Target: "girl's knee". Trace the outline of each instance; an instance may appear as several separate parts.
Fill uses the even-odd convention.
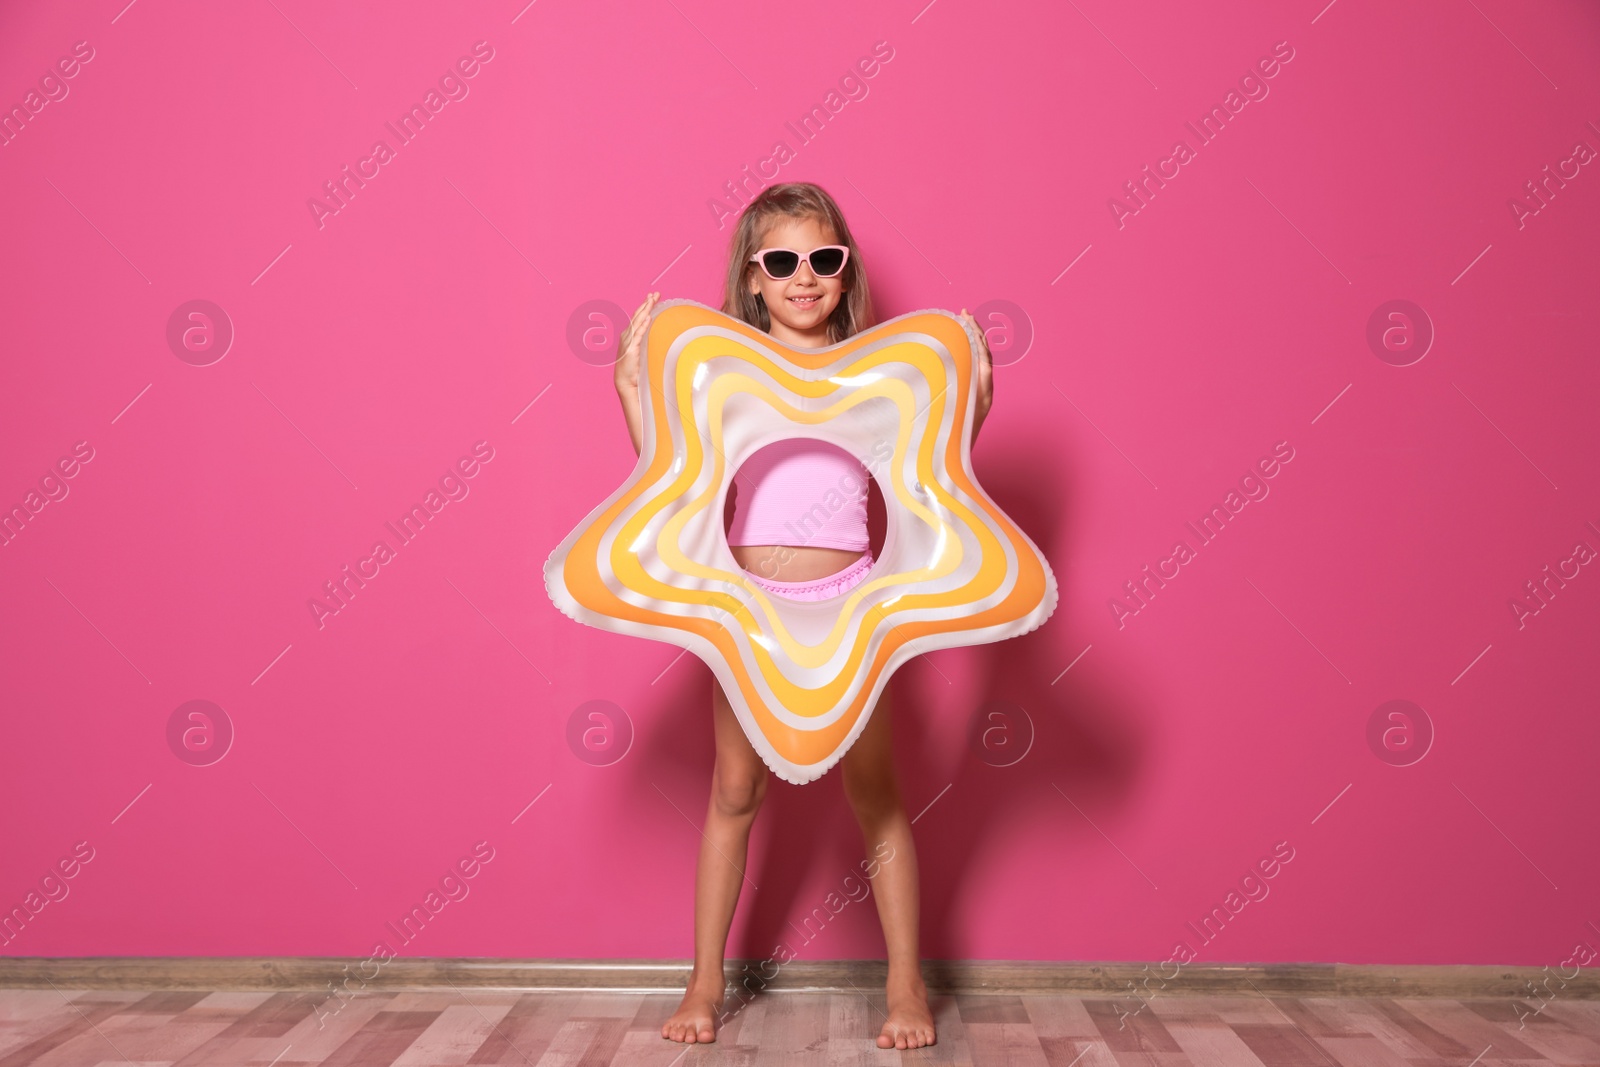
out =
[[[881,764],[875,764],[868,767],[846,768],[843,778],[843,789],[847,800],[858,819],[874,818],[893,812],[901,803],[892,769]]]
[[[768,775],[764,764],[754,768],[729,769],[719,766],[714,776],[713,801],[719,813],[731,817],[745,817],[754,815],[761,805],[766,791]]]

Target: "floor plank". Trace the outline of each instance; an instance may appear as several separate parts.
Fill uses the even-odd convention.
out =
[[[1213,1014],[1210,1018],[1193,1016],[1177,1017],[1164,1017],[1164,1022],[1174,1039],[1196,1067],[1264,1067],[1264,1062],[1234,1028]]]

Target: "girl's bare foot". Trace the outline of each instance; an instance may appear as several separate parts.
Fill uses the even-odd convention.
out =
[[[719,1013],[724,999],[724,990],[722,986],[711,988],[709,983],[700,983],[692,975],[687,990],[677,1010],[662,1027],[663,1038],[686,1043],[709,1043],[715,1041],[715,1020]]]
[[[877,1039],[877,1046],[881,1048],[909,1049],[936,1043],[934,1022],[928,1003],[925,985],[920,978],[912,983],[890,985],[887,990],[888,1017]]]

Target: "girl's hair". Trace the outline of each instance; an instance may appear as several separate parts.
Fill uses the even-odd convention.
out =
[[[730,240],[730,254],[722,312],[770,332],[771,324],[769,312],[762,295],[749,293],[749,272],[762,270],[759,264],[750,261],[770,223],[778,218],[811,219],[835,234],[837,242],[849,248],[849,256],[841,277],[846,290],[828,321],[828,340],[831,345],[875,324],[869,287],[862,258],[838,205],[822,187],[806,181],[776,184],[763,190],[742,212]]]

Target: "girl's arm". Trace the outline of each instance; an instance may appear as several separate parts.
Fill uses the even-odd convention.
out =
[[[630,437],[637,455],[642,451],[642,412],[636,383],[626,384],[619,381],[616,386]]]
[[[992,356],[989,350],[985,333],[977,325],[974,319],[963,307],[961,317],[971,326],[971,331],[979,343],[974,347],[982,353],[976,367],[978,379],[978,396],[972,436],[972,444],[976,442],[979,431],[992,406],[993,396]]]
[[[659,292],[651,292],[635,312],[619,342],[618,357],[614,366],[614,379],[631,440],[637,455],[642,452],[642,415],[638,386],[638,379],[642,339],[651,310],[659,298]]]

